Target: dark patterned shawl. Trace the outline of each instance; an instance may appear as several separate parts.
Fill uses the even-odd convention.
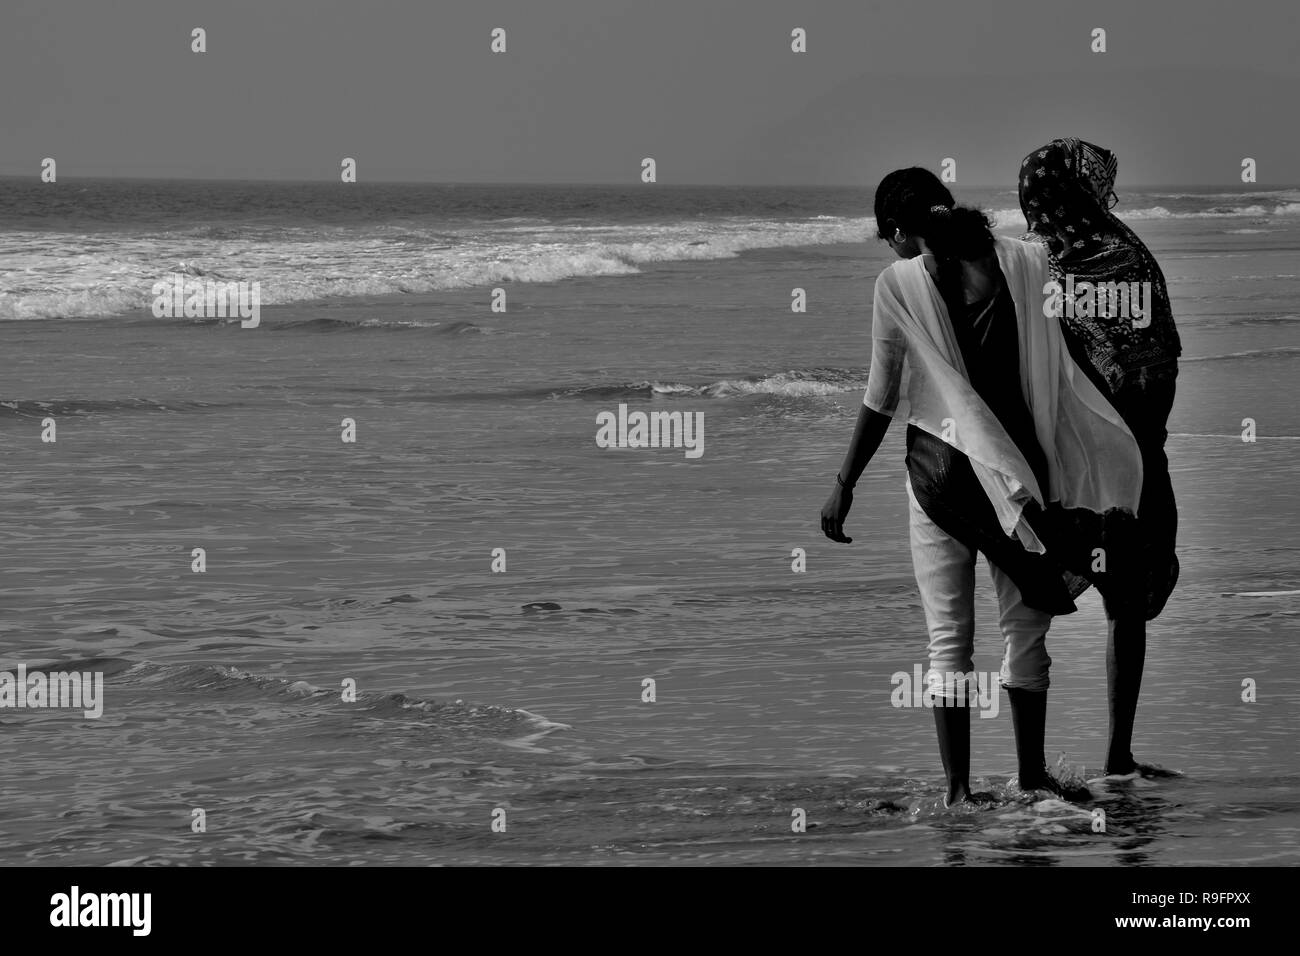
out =
[[[1150,326],[1136,329],[1131,321],[1103,316],[1062,316],[1063,331],[1087,357],[1113,394],[1147,375],[1171,370],[1181,350],[1162,271],[1145,245],[1127,226],[1109,212],[1118,164],[1112,152],[1075,138],[1063,138],[1030,153],[1021,164],[1019,187],[1020,204],[1033,237],[1045,242],[1051,255],[1053,277],[1064,285],[1068,275],[1077,283],[1150,282],[1153,300]]]

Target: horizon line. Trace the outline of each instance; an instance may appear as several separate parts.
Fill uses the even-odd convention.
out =
[[[317,185],[336,184],[342,186],[375,185],[469,186],[594,187],[640,187],[741,189],[746,188],[787,188],[874,189],[874,185],[859,183],[750,182],[733,183],[705,182],[642,183],[638,182],[589,180],[581,181],[386,179],[374,179],[345,183],[335,179],[260,178],[153,175],[90,175],[80,176],[46,185],[59,185],[63,182],[122,181],[277,184],[282,185]],[[1246,187],[1246,191],[1274,188],[1300,188],[1300,182],[1240,183],[1166,181],[1126,184],[1125,188],[1134,189],[1149,187],[1218,188],[1222,189]],[[1003,183],[944,183],[951,188],[962,189],[1012,188]],[[0,179],[9,180],[33,179],[40,183],[40,174],[0,172]]]

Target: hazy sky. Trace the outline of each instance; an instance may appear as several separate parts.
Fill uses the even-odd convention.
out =
[[[1300,27],[1295,0],[1153,0],[1086,3],[1051,0],[789,0],[224,0],[205,3],[182,0],[2,0],[0,21],[0,173],[38,176],[42,158],[56,158],[60,180],[103,175],[337,180],[342,157],[355,157],[360,180],[638,182],[642,157],[656,158],[659,183],[874,183],[889,167],[957,159],[958,184],[1013,184],[1017,161],[1034,145],[1060,135],[1079,135],[1117,150],[1124,182],[1240,185],[1240,159],[1256,158],[1261,183],[1300,182]],[[790,52],[790,30],[807,29],[808,53]],[[1093,27],[1106,28],[1108,53],[1089,52]],[[190,30],[206,28],[208,52],[191,53]],[[493,27],[507,30],[507,53],[488,50]]]

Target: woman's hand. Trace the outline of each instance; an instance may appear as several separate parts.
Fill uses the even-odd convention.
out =
[[[821,522],[822,530],[829,539],[842,543],[851,543],[852,538],[844,535],[843,524],[851,508],[853,500],[853,493],[851,489],[842,485],[837,481],[834,489],[821,511]]]
[[[857,482],[864,469],[879,446],[890,423],[890,416],[876,411],[870,406],[863,404],[860,409],[853,437],[840,472],[836,476],[835,487],[821,512],[822,530],[830,540],[842,543],[851,543],[852,539],[843,533],[843,524],[852,506],[853,496],[852,485]]]

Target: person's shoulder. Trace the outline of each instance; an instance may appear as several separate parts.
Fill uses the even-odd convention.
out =
[[[899,259],[885,266],[878,275],[876,281],[877,285],[887,288],[897,288],[903,272],[903,268],[912,260]]]
[[[1006,236],[1000,236],[995,241],[996,244],[1018,251],[1024,251],[1040,244],[1030,241],[1029,236],[1024,236],[1017,238]]]
[[[909,269],[916,268],[916,260],[908,259],[899,259],[884,267],[877,276],[873,289],[873,300],[876,307],[876,316],[878,321],[887,321],[907,299],[906,289],[910,287],[907,278]]]
[[[996,241],[996,246],[1002,255],[1015,261],[1032,262],[1046,262],[1050,256],[1046,244],[1036,241],[1028,241],[1024,238],[1000,237]]]

